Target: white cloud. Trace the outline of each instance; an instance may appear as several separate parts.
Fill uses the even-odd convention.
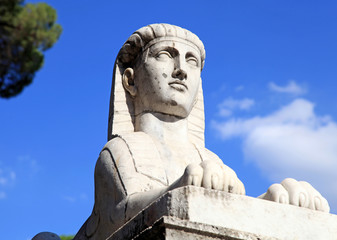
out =
[[[28,180],[28,179],[33,177],[39,170],[40,168],[36,160],[32,158],[28,155],[23,155],[25,156],[18,156],[16,160],[17,161],[12,161],[10,167],[8,164],[7,166],[0,162],[0,199],[8,198],[7,197],[7,190],[16,187],[19,182],[23,182]],[[17,178],[21,179],[19,180],[21,181],[17,181]],[[10,196],[9,193],[8,196]]]
[[[13,184],[16,178],[16,175],[14,171],[7,169],[1,169],[0,167],[0,186],[7,186]]]
[[[3,177],[0,177],[0,185],[6,185],[7,183],[7,179]]]
[[[71,203],[74,203],[76,200],[76,198],[69,196],[62,196],[62,199],[67,201]]]
[[[88,198],[87,194],[83,193],[81,194],[80,195],[80,199],[83,200],[87,200]]]
[[[268,85],[268,86],[271,91],[273,91],[281,93],[287,93],[296,95],[300,95],[306,93],[306,88],[297,84],[295,81],[289,81],[288,85],[284,86],[280,86],[274,83],[275,82],[270,82]]]
[[[29,176],[30,177],[32,177],[38,173],[41,169],[41,168],[36,159],[35,159],[28,154],[26,155],[21,155],[17,157],[18,163],[20,166],[20,167],[25,169]]]
[[[16,178],[16,173],[8,168],[0,168],[0,200],[3,199],[4,199],[8,196],[7,195],[5,191],[7,188],[13,186],[15,182]]]
[[[0,199],[5,199],[7,196],[5,192],[1,191],[0,192]]]
[[[247,98],[241,99],[234,99],[230,97],[230,98],[225,99],[218,107],[219,109],[219,114],[224,117],[227,117],[231,115],[233,111],[238,109],[247,111],[248,110],[255,104],[255,101],[252,99]]]
[[[16,179],[16,175],[14,171],[11,171],[10,174],[10,179],[12,179],[14,181]]]
[[[314,104],[304,99],[297,99],[288,105],[269,115],[263,117],[259,116],[247,119],[236,119],[232,118],[224,122],[212,122],[213,127],[218,130],[224,139],[235,137],[243,137],[243,150],[246,160],[255,162],[260,169],[273,181],[278,182],[287,177],[291,177],[309,182],[313,185],[327,197],[330,202],[330,206],[337,206],[337,178],[336,174],[337,166],[337,124],[328,116],[318,116],[314,111]]]
[[[66,201],[70,203],[74,203],[80,201],[87,201],[88,199],[88,198],[87,194],[83,193],[78,194],[75,198],[75,196],[66,195],[62,195],[61,198]]]
[[[243,85],[240,85],[236,87],[235,90],[237,92],[241,91],[245,88],[244,87]]]

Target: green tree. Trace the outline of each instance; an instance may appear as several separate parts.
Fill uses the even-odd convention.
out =
[[[71,240],[75,237],[74,236],[68,235],[60,235],[61,240]]]
[[[32,82],[36,72],[42,67],[44,59],[43,52],[52,47],[59,37],[62,31],[62,27],[56,23],[57,15],[56,11],[52,7],[45,3],[29,4],[23,5],[23,0],[0,0],[0,97],[5,98],[10,98],[20,93],[24,87],[28,85]]]

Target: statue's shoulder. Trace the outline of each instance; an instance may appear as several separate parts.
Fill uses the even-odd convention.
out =
[[[99,161],[108,163],[109,162],[114,162],[114,164],[117,168],[122,167],[130,167],[134,165],[137,165],[139,161],[147,160],[143,156],[147,151],[144,152],[144,149],[149,148],[151,144],[151,140],[149,136],[142,132],[130,132],[132,133],[117,134],[112,136],[112,139],[108,141],[102,149],[100,153]],[[152,151],[154,149],[152,145]]]
[[[133,132],[124,134],[114,135],[113,137],[103,148],[101,152],[101,158],[107,156],[104,158],[112,158],[115,163],[117,168],[122,169],[129,169],[126,171],[130,171],[130,167],[133,166],[136,172],[155,180],[159,181],[163,184],[167,184],[166,174],[163,165],[159,152],[154,142],[151,137],[143,132]]]
[[[130,132],[132,133],[117,134],[113,135],[111,140],[108,141],[105,145],[101,151],[102,152],[105,150],[109,151],[112,155],[113,156],[114,156],[119,153],[125,152],[129,152],[132,150],[129,148],[135,148],[142,147],[142,145],[144,145],[153,144],[153,143],[150,137],[146,134],[142,132]]]

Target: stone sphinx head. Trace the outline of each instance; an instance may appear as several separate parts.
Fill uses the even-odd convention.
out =
[[[160,112],[166,114],[188,119],[188,123],[190,140],[195,144],[204,146],[204,119],[203,98],[200,74],[204,65],[205,55],[204,47],[202,43],[196,35],[186,30],[179,27],[167,24],[153,24],[142,28],[133,33],[121,48],[115,61],[110,103],[108,137],[108,141],[115,135],[134,131],[135,116],[144,112]]]

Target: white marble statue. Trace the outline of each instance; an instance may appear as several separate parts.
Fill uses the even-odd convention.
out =
[[[105,239],[121,226],[162,194],[175,188],[187,185],[193,185],[238,194],[245,194],[245,189],[235,172],[221,161],[218,156],[208,150],[204,146],[204,119],[203,98],[200,74],[204,65],[205,53],[203,44],[196,35],[182,28],[167,24],[153,24],[142,28],[132,34],[122,47],[115,62],[110,104],[108,142],[100,153],[95,170],[95,204],[91,215],[74,239]],[[286,179],[280,184],[274,184],[260,198],[322,211],[329,211],[328,203],[310,184],[292,179]]]

